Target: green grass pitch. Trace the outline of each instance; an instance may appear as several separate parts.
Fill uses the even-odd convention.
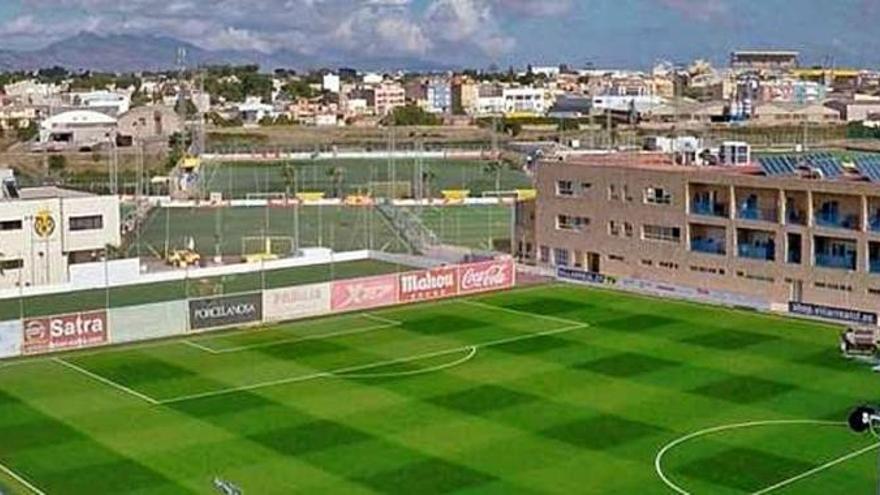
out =
[[[214,493],[210,481],[217,476],[235,483],[247,493],[599,493],[603,494],[672,493],[655,470],[655,458],[663,446],[701,430],[759,421],[821,421],[745,425],[696,436],[665,452],[660,470],[671,481],[692,494],[779,493],[870,493],[875,485],[876,455],[870,439],[849,433],[841,424],[850,406],[877,398],[877,379],[862,366],[841,359],[836,349],[837,328],[816,323],[570,286],[555,285],[299,322],[263,329],[199,335],[188,338],[0,364],[0,462],[7,470],[0,479],[14,494],[29,492],[10,472],[48,493]]]

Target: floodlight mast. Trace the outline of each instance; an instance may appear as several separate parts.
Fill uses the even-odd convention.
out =
[[[850,414],[848,418],[848,425],[853,432],[860,433],[869,432],[875,439],[880,440],[880,410],[875,407],[863,405],[854,409]],[[878,454],[878,467],[877,494],[880,495],[880,454]]]

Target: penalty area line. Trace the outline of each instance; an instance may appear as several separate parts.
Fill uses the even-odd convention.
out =
[[[46,495],[46,493],[37,487],[29,481],[2,463],[0,463],[0,470],[33,493],[37,495]]]
[[[807,471],[755,492],[751,495],[763,495],[792,484],[803,479],[823,471],[854,458],[876,449],[880,446],[879,442],[849,453],[834,459]]]
[[[158,405],[160,402],[155,399],[121,384],[60,358],[52,358],[52,361],[86,376],[94,380],[121,391],[154,405]]]

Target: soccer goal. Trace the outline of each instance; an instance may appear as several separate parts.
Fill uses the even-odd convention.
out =
[[[287,236],[248,236],[242,238],[242,248],[241,253],[243,258],[248,262],[282,258],[294,254],[295,250],[294,238]]]

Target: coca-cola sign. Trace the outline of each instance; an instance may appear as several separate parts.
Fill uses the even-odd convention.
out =
[[[190,329],[194,330],[251,323],[261,321],[263,317],[262,297],[260,293],[215,297],[193,300],[189,301]]]
[[[398,279],[396,275],[386,275],[382,276],[333,282],[331,290],[331,307],[333,311],[345,311],[372,308],[396,304],[398,292]]]
[[[455,266],[436,268],[419,272],[411,272],[400,275],[399,298],[400,302],[406,302],[435,299],[445,297],[453,296],[459,293]]]
[[[515,269],[513,261],[509,259],[507,260],[493,261],[462,265],[458,269],[459,277],[458,285],[460,294],[467,294],[508,288],[514,285],[515,279]]]
[[[55,351],[75,349],[105,344],[109,342],[109,333],[106,313],[103,309],[98,311],[82,312],[37,318],[25,319],[23,323],[23,332],[22,353],[27,354],[36,354]]]

